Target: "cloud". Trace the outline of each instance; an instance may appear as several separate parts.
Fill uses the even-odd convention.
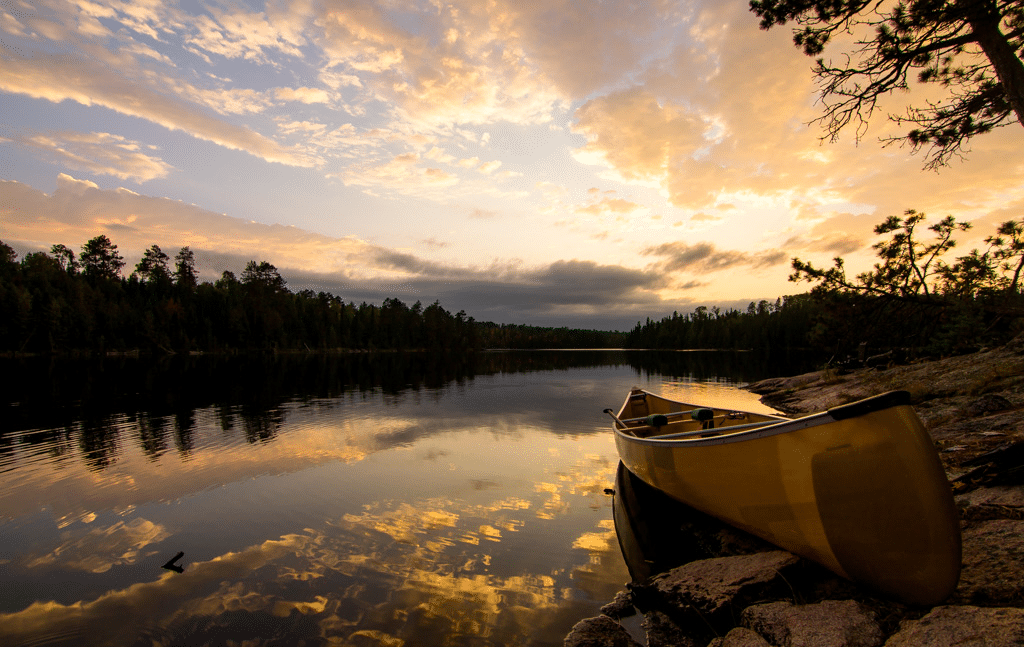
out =
[[[783,247],[794,252],[811,252],[826,253],[832,256],[843,256],[867,249],[874,238],[873,228],[882,219],[872,214],[837,213],[822,218],[805,233],[790,238],[783,243]]]
[[[336,175],[347,185],[384,188],[388,191],[410,195],[433,195],[442,196],[436,192],[460,183],[458,176],[433,166],[423,166],[419,164],[420,156],[414,153],[405,153],[396,156],[386,163],[373,165],[350,166]]]
[[[206,113],[193,104],[157,92],[94,60],[72,53],[58,55],[35,52],[31,57],[0,55],[0,90],[58,103],[65,100],[71,100],[86,106],[99,105],[123,114],[148,120],[172,130],[181,130],[193,136],[233,150],[240,150],[269,161],[295,166],[314,166],[314,159],[292,150],[246,127],[227,122]],[[216,97],[225,111],[237,111],[248,102],[238,97],[237,89],[231,98],[208,91],[204,95],[208,101]]]
[[[321,89],[304,87],[298,88],[278,88],[274,90],[275,97],[280,100],[285,101],[295,101],[307,104],[322,103],[329,103],[331,99],[331,95],[327,92]]]
[[[174,200],[141,195],[124,189],[108,190],[98,188],[96,184],[60,174],[55,191],[49,195],[18,182],[0,180],[0,232],[6,240],[18,240],[45,251],[54,243],[63,243],[73,247],[99,234],[117,231],[111,238],[125,257],[138,257],[154,242],[167,250],[187,245],[197,251],[204,279],[217,278],[226,267],[210,267],[204,259],[215,258],[217,254],[237,255],[243,264],[255,254],[268,253],[275,264],[301,269],[326,268],[346,268],[357,277],[368,267],[356,261],[371,247],[367,243],[351,238],[327,237],[292,227],[259,224],[206,210]]]
[[[70,168],[100,175],[110,175],[125,180],[130,179],[140,183],[167,176],[172,167],[156,157],[142,152],[143,144],[114,134],[101,132],[85,133],[66,131],[50,131],[45,133],[28,133],[12,136],[10,140],[19,145],[34,148]]]
[[[710,125],[705,119],[682,106],[666,103],[653,94],[637,88],[599,97],[584,104],[575,113],[576,120],[573,131],[587,136],[587,144],[575,152],[576,159],[585,163],[601,163],[616,171],[624,181],[640,179],[664,182],[670,173],[708,143],[705,134],[710,131]]]
[[[691,245],[683,242],[673,242],[645,248],[641,253],[650,256],[658,256],[666,258],[659,265],[659,270],[666,273],[684,270],[692,272],[710,273],[741,266],[749,266],[755,269],[769,267],[786,262],[789,258],[785,252],[778,250],[769,250],[755,254],[731,250],[719,250],[712,243],[702,242]]]
[[[388,11],[373,4],[341,0],[324,2],[317,23],[323,30],[316,40],[328,59],[327,70],[350,70],[380,99],[389,103],[398,119],[430,129],[458,124],[478,124],[502,121],[517,123],[547,123],[553,107],[563,100],[519,46],[505,24],[505,14],[496,7],[483,11],[477,3],[458,3],[426,11],[411,5],[390,6]]]
[[[261,62],[268,62],[267,50],[274,50],[293,57],[299,57],[303,54],[300,48],[308,41],[302,36],[305,14],[298,10],[300,3],[292,3],[290,18],[287,11],[272,12],[273,19],[263,12],[247,12],[239,8],[208,7],[209,15],[203,14],[189,17],[190,33],[185,41],[206,52],[228,58],[240,58]]]
[[[63,567],[94,573],[103,573],[118,565],[135,563],[138,559],[140,551],[150,544],[157,543],[170,536],[165,527],[142,518],[136,518],[127,523],[120,521],[106,528],[98,528],[92,529],[77,537],[69,537],[70,532],[64,531],[64,541],[58,547],[48,554],[31,559],[26,565],[30,568],[53,565],[58,562]]]
[[[625,199],[609,197],[606,196],[585,206],[577,207],[574,212],[581,215],[600,216],[616,215],[620,216],[629,214],[645,208],[642,205]]]
[[[642,61],[658,48],[657,30],[677,21],[675,4],[661,0],[639,3],[625,2],[581,4],[572,0],[504,0],[483,4],[469,0],[459,0],[459,19],[455,26],[468,38],[480,38],[479,34],[484,33],[502,42],[505,49],[521,56],[524,63],[536,67],[564,97],[581,98],[619,82],[642,67]]]

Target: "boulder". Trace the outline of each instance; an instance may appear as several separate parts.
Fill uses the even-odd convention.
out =
[[[689,633],[676,624],[674,620],[664,613],[653,610],[645,614],[642,626],[646,633],[648,647],[697,647],[698,643]]]
[[[719,637],[712,640],[707,647],[773,647],[761,635],[754,631],[743,627],[736,627],[730,631],[723,637]]]
[[[629,634],[623,627],[613,620],[605,616],[599,616],[582,620],[575,625],[564,641],[564,647],[642,647]]]
[[[885,647],[947,647],[953,645],[995,647],[1018,647],[1024,643],[1024,609],[1003,607],[985,608],[970,606],[943,606],[936,608],[920,619],[901,621],[899,630],[885,643]]]
[[[799,558],[789,552],[777,550],[755,554],[706,559],[683,565],[651,579],[648,585],[634,589],[638,595],[655,595],[662,604],[698,616],[697,622],[708,623],[716,629],[729,629],[723,624],[741,609],[756,601],[781,597],[792,592],[780,573],[799,563]]]
[[[1018,605],[1024,603],[1024,520],[996,519],[982,522],[963,531],[963,564],[959,585],[953,597],[957,602],[967,604],[1003,605]]]
[[[1013,407],[1011,402],[1001,395],[990,393],[972,401],[964,407],[964,414],[969,417],[978,417],[990,414],[995,412],[1004,411]]]
[[[990,487],[983,487],[955,497],[956,505],[960,509],[962,518],[975,521],[990,519],[1024,519],[1024,486],[1016,485],[998,485]]]
[[[747,608],[741,614],[741,624],[755,631],[777,647],[877,647],[883,643],[883,634],[872,613],[853,600],[826,600],[815,604],[797,605],[782,601],[754,605]]]
[[[629,591],[620,591],[611,602],[601,607],[601,614],[617,620],[617,619],[629,617],[636,613],[632,593]]]

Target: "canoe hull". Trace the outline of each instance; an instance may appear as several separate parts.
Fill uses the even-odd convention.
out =
[[[836,419],[827,413],[792,421],[771,422],[757,430],[713,437],[659,441],[657,437],[641,438],[616,428],[616,443],[622,463],[639,478],[676,499],[786,549],[820,563],[840,575],[913,605],[936,604],[953,592],[959,578],[961,555],[959,521],[948,482],[929,435],[909,404],[879,407],[861,407],[868,412]],[[629,399],[619,417],[631,417]],[[661,406],[654,394],[647,394],[651,405]]]

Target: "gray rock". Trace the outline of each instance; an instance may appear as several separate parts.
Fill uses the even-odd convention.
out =
[[[965,415],[972,417],[984,416],[995,412],[1004,411],[1013,407],[1012,403],[1004,397],[999,395],[990,393],[970,402],[964,409]]]
[[[1006,438],[999,436],[981,436],[986,432],[1000,432],[1012,438],[1018,434],[1024,420],[1024,411],[1014,410],[994,413],[982,419],[978,419],[969,417],[957,416],[934,426],[929,425],[929,432],[936,441],[959,442],[969,441],[983,443],[987,445],[995,446],[1005,442]]]
[[[715,638],[709,643],[707,647],[773,647],[764,638],[754,631],[743,627],[736,627],[730,631],[723,637]]]
[[[997,519],[981,522],[963,532],[963,564],[959,585],[953,597],[957,602],[970,604],[977,603],[988,605],[1021,604],[1024,600],[1024,520]]]
[[[648,647],[694,647],[698,644],[692,636],[681,628],[667,615],[654,609],[646,614],[642,625],[646,632],[647,642]]]
[[[955,501],[963,519],[978,520],[1006,518],[1019,520],[1024,519],[1024,486],[1014,485],[997,485],[989,487],[984,487],[956,496]]]
[[[584,619],[575,625],[564,641],[564,647],[642,647],[629,634],[625,629],[613,620],[605,616]]]
[[[928,614],[918,620],[905,620],[901,622],[899,631],[890,637],[884,647],[946,647],[954,645],[968,647],[1019,647],[1024,644],[1024,608],[982,608],[970,606],[942,606],[934,609]]]
[[[704,615],[715,615],[735,606],[744,606],[772,589],[785,586],[778,572],[799,563],[797,555],[783,551],[771,551],[766,553],[707,559],[682,565],[652,579],[650,585],[662,599],[679,607],[691,606]]]
[[[779,573],[797,564],[800,559],[788,552],[779,550],[761,553],[709,559],[689,563],[653,578],[644,590],[657,596],[662,603],[686,611],[696,612],[702,621],[720,629],[720,621],[731,616],[733,612],[756,601],[790,594],[790,589]]]
[[[601,613],[614,619],[630,617],[636,613],[632,593],[628,591],[620,591],[611,602],[601,607]]]
[[[882,644],[883,634],[872,613],[853,600],[827,600],[819,603],[797,606],[785,601],[754,605],[744,610],[741,615],[741,622],[744,626],[756,631],[777,647],[876,647]]]

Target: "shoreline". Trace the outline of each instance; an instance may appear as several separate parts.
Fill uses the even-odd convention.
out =
[[[891,390],[908,390],[913,405],[934,442],[952,488],[961,519],[963,558],[960,581],[954,593],[939,605],[919,609],[888,600],[785,551],[749,541],[750,536],[713,519],[696,526],[686,521],[687,532],[715,539],[721,549],[638,583],[629,583],[598,617],[581,620],[566,638],[566,647],[637,647],[645,637],[648,647],[794,647],[805,645],[825,647],[937,647],[965,643],[999,647],[1024,645],[1024,334],[1004,346],[964,356],[899,365],[841,371],[826,369],[786,378],[770,378],[745,387],[760,396],[763,403],[792,416],[806,415]],[[636,613],[642,618],[638,635]]]

